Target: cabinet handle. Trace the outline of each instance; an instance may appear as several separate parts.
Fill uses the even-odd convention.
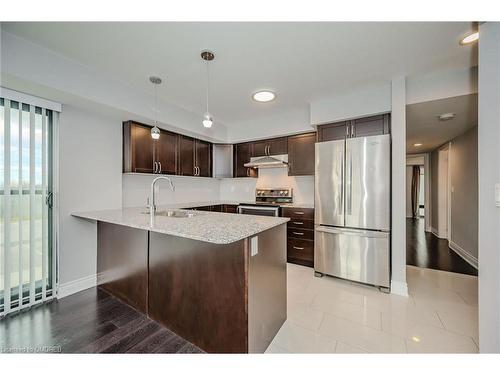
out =
[[[302,232],[291,232],[295,235],[301,235],[301,236],[305,234]]]
[[[161,174],[162,173],[162,169],[161,162],[158,162],[159,166],[159,173]]]
[[[296,211],[294,211],[294,214],[300,215],[304,215],[304,212]]]
[[[303,225],[305,223],[301,222],[298,222],[294,221],[293,224],[299,225]]]
[[[293,246],[294,249],[299,250],[304,250],[304,247],[301,247]]]
[[[246,174],[248,178],[250,175],[250,168],[247,168],[247,173]]]
[[[157,168],[157,163],[158,162],[154,161],[154,172],[152,173],[157,173],[157,172],[158,166]]]
[[[194,166],[194,176],[197,176],[197,166]]]

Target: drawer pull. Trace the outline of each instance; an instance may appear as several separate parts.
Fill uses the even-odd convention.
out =
[[[293,246],[294,249],[299,250],[304,250],[304,247],[301,247]]]
[[[293,224],[299,225],[303,225],[305,223],[301,222],[298,222],[294,221]]]
[[[298,211],[294,211],[294,214],[303,215],[304,215],[304,212]]]
[[[296,235],[301,235],[301,236],[305,234],[302,232],[291,232]]]

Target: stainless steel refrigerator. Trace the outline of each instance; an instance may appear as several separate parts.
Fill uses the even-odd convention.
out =
[[[341,140],[315,143],[315,243],[314,266],[317,276],[325,274],[386,288],[390,287],[390,155],[390,134]]]

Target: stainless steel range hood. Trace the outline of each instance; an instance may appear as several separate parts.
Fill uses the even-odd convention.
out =
[[[244,164],[245,167],[254,168],[282,168],[288,166],[288,157],[287,153],[282,155],[267,156],[259,157],[252,157],[249,162]]]

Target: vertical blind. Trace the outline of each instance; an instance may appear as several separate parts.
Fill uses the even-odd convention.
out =
[[[52,127],[53,111],[44,108],[0,97],[0,274],[0,316],[44,301],[53,297],[56,283],[55,260],[52,243]]]

